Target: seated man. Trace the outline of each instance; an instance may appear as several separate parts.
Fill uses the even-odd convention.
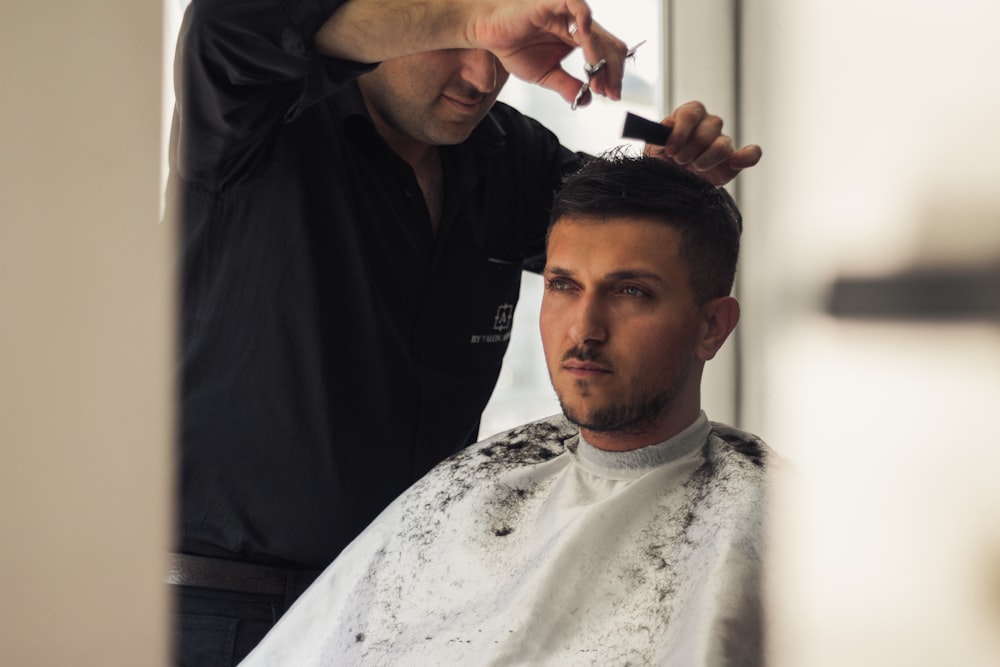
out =
[[[741,223],[738,214],[710,183],[659,159],[616,156],[595,159],[565,181],[553,204],[540,325],[549,373],[564,414],[519,427],[472,446],[437,466],[386,509],[329,567],[248,658],[244,665],[623,665],[754,665],[762,663],[761,561],[765,474],[773,454],[757,437],[708,420],[699,405],[703,364],[714,356],[737,323],[740,306],[730,294],[735,272]]]

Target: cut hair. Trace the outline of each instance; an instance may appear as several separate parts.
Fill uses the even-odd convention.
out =
[[[687,265],[691,286],[696,302],[701,304],[711,299],[728,295],[732,290],[738,258],[742,219],[731,199],[709,182],[683,168],[657,158],[627,155],[621,148],[588,160],[577,172],[566,177],[554,197],[550,220],[550,228],[564,217],[585,218],[595,222],[626,217],[649,219],[662,222],[676,229],[680,236],[680,255]]]

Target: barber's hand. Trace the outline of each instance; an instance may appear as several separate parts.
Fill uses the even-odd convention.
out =
[[[476,8],[469,25],[470,40],[475,47],[491,51],[507,71],[519,78],[554,91],[569,103],[573,102],[584,81],[563,70],[562,61],[575,48],[582,47],[586,62],[594,64],[603,59],[607,62],[591,82],[591,91],[614,100],[620,99],[627,49],[626,44],[593,21],[591,10],[584,0],[530,0],[518,2],[507,0],[473,0]],[[589,93],[580,104],[590,103]]]
[[[722,186],[734,179],[742,170],[756,165],[762,157],[761,147],[754,145],[749,145],[734,151],[732,139],[722,133],[723,121],[717,116],[709,114],[700,102],[694,101],[683,104],[661,122],[672,129],[668,143],[664,146],[645,145],[644,152],[647,156],[657,157],[680,165],[701,176],[717,186]]]

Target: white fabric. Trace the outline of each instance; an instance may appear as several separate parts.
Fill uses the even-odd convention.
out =
[[[760,556],[765,466],[770,451],[756,437],[711,422],[703,414],[687,430],[664,443],[622,454],[592,448],[561,416],[535,422],[476,444],[442,463],[400,497],[337,558],[246,660],[244,666],[371,665],[753,665],[761,663]]]

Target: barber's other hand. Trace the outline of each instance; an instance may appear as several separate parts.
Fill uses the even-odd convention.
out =
[[[584,0],[525,0],[518,2],[507,0],[472,0],[474,8],[469,25],[470,42],[476,47],[491,51],[510,74],[554,91],[569,103],[573,102],[584,81],[569,74],[562,66],[563,59],[578,46],[582,48],[586,62],[595,64],[603,58],[607,63],[591,82],[591,91],[614,100],[620,99],[627,49],[626,44],[595,22],[590,9]],[[589,94],[580,103],[587,104],[590,100]]]
[[[762,157],[762,149],[756,145],[749,145],[734,151],[732,139],[722,133],[723,122],[720,117],[709,114],[701,102],[693,101],[681,105],[661,123],[673,129],[666,146],[645,145],[644,154],[676,163],[701,176],[717,186],[722,186],[734,179],[742,170],[756,165]]]

